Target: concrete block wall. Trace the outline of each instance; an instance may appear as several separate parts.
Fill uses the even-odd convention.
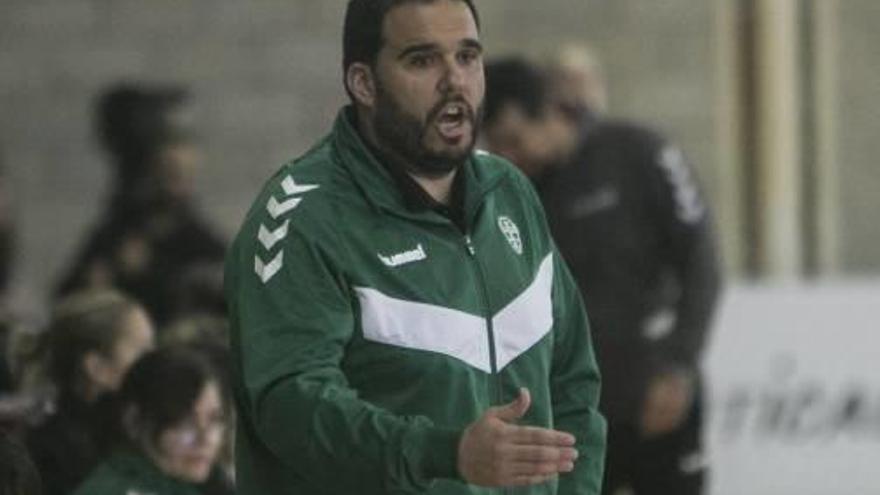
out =
[[[340,83],[342,0],[3,0],[0,10],[0,147],[13,190],[21,248],[17,273],[18,300],[26,307],[38,307],[99,211],[106,189],[106,166],[92,139],[90,120],[91,99],[105,84],[121,78],[182,82],[191,86],[197,96],[198,117],[208,157],[199,182],[201,206],[223,231],[232,234],[260,185],[282,162],[302,152],[326,131],[345,96]],[[491,55],[521,50],[543,54],[567,39],[591,40],[606,60],[611,87],[611,105],[615,113],[653,123],[677,141],[696,164],[712,197],[719,186],[715,171],[713,123],[713,6],[702,0],[543,0],[478,0],[484,21],[483,37]]]

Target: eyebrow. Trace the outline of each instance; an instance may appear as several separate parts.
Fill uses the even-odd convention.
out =
[[[414,53],[428,52],[436,50],[440,47],[435,43],[422,43],[407,47],[401,51],[397,58],[399,60],[403,59]],[[459,44],[462,47],[478,50],[481,54],[483,51],[483,45],[477,40],[472,38],[468,38],[461,41]]]

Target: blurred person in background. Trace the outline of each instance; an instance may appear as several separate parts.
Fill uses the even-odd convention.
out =
[[[0,428],[0,495],[41,495],[41,482],[39,472],[30,457],[26,448],[20,444],[6,431]]]
[[[229,347],[229,329],[228,320],[206,311],[193,311],[187,316],[183,316],[165,329],[159,336],[159,347],[184,346],[196,349],[206,356],[218,374],[224,390],[231,390],[232,382],[232,359]],[[229,401],[223,406],[227,412],[227,424],[226,435],[221,452],[218,458],[218,463],[225,471],[230,478],[234,478],[234,439],[235,415],[234,406],[230,394],[223,397]]]
[[[114,291],[94,290],[72,294],[58,303],[54,310],[50,326],[41,337],[46,354],[47,373],[56,394],[54,413],[27,434],[27,444],[43,478],[45,495],[67,495],[78,485],[98,462],[105,450],[106,440],[107,397],[119,387],[126,372],[139,357],[154,346],[154,332],[152,324],[143,308],[134,301]]]
[[[174,317],[180,297],[180,280],[194,270],[210,270],[222,274],[224,243],[200,216],[194,204],[194,178],[202,157],[191,121],[190,94],[181,87],[123,83],[111,87],[99,96],[95,112],[97,135],[112,164],[114,183],[103,217],[88,238],[59,287],[61,295],[82,287],[117,287],[134,297],[144,305],[160,327]]]
[[[598,411],[599,377],[582,302],[574,281],[551,240],[537,196],[523,174],[498,157],[475,151],[484,92],[483,49],[476,6],[471,0],[349,0],[346,10],[343,39],[343,81],[352,103],[341,109],[331,133],[310,151],[282,167],[260,192],[229,253],[226,275],[238,416],[236,473],[239,491],[251,495],[302,493],[381,495],[392,493],[477,494],[507,491],[523,494],[598,495],[603,473],[605,423]]]
[[[191,348],[172,346],[153,351],[143,356],[127,374],[115,400],[116,412],[112,430],[115,434],[112,451],[75,491],[74,495],[129,495],[134,494],[191,495],[228,495],[234,492],[231,484],[217,464],[227,426],[224,391],[221,379],[204,354]]]
[[[704,483],[704,464],[700,440],[702,419],[698,362],[719,292],[720,276],[710,216],[693,175],[681,152],[658,134],[642,126],[607,119],[601,114],[605,107],[605,89],[595,59],[567,61],[546,71],[516,57],[493,62],[487,69],[486,138],[489,149],[509,158],[532,177],[543,201],[554,237],[581,288],[594,333],[603,381],[601,409],[610,422],[604,491],[609,494],[626,487],[638,495],[698,495]]]

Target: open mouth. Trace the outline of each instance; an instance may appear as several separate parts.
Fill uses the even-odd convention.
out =
[[[467,131],[470,120],[468,109],[465,103],[459,102],[451,103],[444,106],[439,113],[436,119],[438,132],[446,141],[457,141],[461,139]]]

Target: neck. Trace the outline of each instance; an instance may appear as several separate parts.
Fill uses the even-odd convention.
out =
[[[445,205],[449,205],[451,201],[451,196],[452,186],[456,175],[457,169],[439,177],[425,177],[410,173],[409,174],[417,184],[418,184],[437,202]]]
[[[356,112],[358,129],[362,137],[376,150],[380,150],[387,159],[395,161],[394,165],[400,166],[431,198],[442,204],[448,205],[451,200],[452,185],[456,176],[457,169],[440,176],[425,176],[413,172],[414,168],[411,164],[407,163],[397,154],[383,145],[379,140],[374,127],[366,112],[360,109]]]

